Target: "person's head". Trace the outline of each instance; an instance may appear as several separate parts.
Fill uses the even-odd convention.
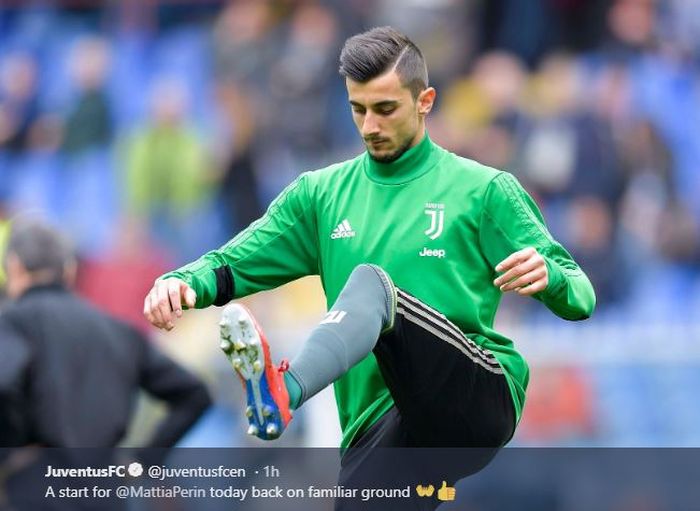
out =
[[[110,62],[110,47],[108,42],[102,38],[90,36],[79,40],[75,45],[72,50],[69,64],[71,68],[72,77],[79,88],[86,91],[98,90],[102,88],[109,72]]]
[[[18,220],[13,222],[5,253],[4,262],[7,281],[7,293],[10,298],[16,298],[22,295],[30,288],[38,285],[59,283],[71,286],[75,277],[76,263],[73,251],[68,241],[57,231],[45,224],[38,221]]]
[[[396,160],[408,149],[420,141],[424,133],[426,116],[432,108],[436,93],[434,88],[428,86],[428,76],[426,64],[421,52],[411,40],[391,27],[379,27],[349,38],[345,43],[340,56],[340,74],[345,78],[354,121],[371,157],[378,161],[389,162]]]
[[[0,67],[0,92],[11,102],[22,102],[32,97],[36,90],[37,84],[37,64],[35,59],[30,53],[18,52],[7,56]]]
[[[178,126],[185,120],[189,106],[189,100],[187,88],[183,82],[179,78],[167,76],[162,76],[157,79],[153,86],[151,96],[151,114],[155,124],[159,126]]]

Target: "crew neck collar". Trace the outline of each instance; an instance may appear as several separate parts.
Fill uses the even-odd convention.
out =
[[[434,157],[437,147],[430,139],[426,131],[420,142],[409,149],[395,161],[388,163],[379,162],[370,157],[369,153],[366,151],[364,155],[365,164],[364,166],[366,175],[374,181],[385,184],[399,184],[407,182],[417,178],[429,171],[436,162]]]

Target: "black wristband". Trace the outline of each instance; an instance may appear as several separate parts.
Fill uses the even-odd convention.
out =
[[[213,304],[217,306],[221,306],[225,305],[233,299],[235,295],[235,285],[232,271],[230,266],[227,265],[220,267],[213,270],[216,276],[217,294]]]

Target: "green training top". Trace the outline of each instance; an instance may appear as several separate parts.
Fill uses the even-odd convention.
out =
[[[560,317],[574,321],[589,317],[596,303],[591,283],[567,251],[552,238],[536,205],[513,176],[451,153],[433,143],[427,136],[393,163],[377,163],[365,152],[354,159],[301,175],[272,202],[264,216],[256,221],[220,249],[209,252],[196,261],[162,277],[180,277],[197,292],[197,309],[272,288],[307,275],[320,275],[329,309],[333,304],[354,267],[362,263],[373,263],[385,269],[397,286],[441,312],[486,351],[492,352],[502,367],[512,395],[517,419],[521,416],[529,374],[527,364],[508,338],[492,329],[502,292],[491,283],[497,276],[495,266],[512,253],[529,246],[536,248],[546,261],[549,275],[548,288],[534,296]],[[350,445],[354,437],[379,419],[393,404],[372,353],[334,384],[343,437],[342,448]],[[233,284],[224,277],[227,264],[232,271]]]

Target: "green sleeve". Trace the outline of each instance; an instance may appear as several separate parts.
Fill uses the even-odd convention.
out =
[[[177,277],[188,283],[197,294],[196,308],[203,308],[213,304],[221,305],[231,300],[276,287],[306,275],[318,275],[318,241],[315,215],[306,174],[302,174],[273,201],[264,215],[219,249],[207,253],[195,261],[160,278]],[[233,284],[223,291],[221,283],[228,281],[226,275],[233,278]]]
[[[532,296],[542,302],[557,315],[567,320],[579,320],[588,318],[592,314],[596,300],[594,291],[589,279],[561,244],[555,241],[547,229],[542,215],[534,201],[512,175],[504,172],[500,174],[490,182],[486,191],[480,224],[479,237],[482,251],[493,268],[513,252],[533,246],[545,260],[547,266],[549,283],[545,290]]]

